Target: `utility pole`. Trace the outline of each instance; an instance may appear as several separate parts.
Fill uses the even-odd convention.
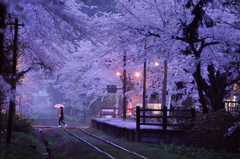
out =
[[[123,68],[124,66],[123,75],[123,120],[127,119],[126,118],[126,94],[125,96],[126,92],[126,67],[125,69],[126,65],[126,52],[124,53],[123,62]]]
[[[146,108],[146,60],[144,63],[144,70],[143,85],[143,109],[147,109]],[[143,123],[145,123],[145,110],[143,112]]]
[[[4,37],[5,21],[7,10],[7,8],[3,2],[0,2],[0,30],[3,30],[0,33],[0,75],[3,75],[4,56],[3,45]],[[2,130],[2,115],[1,110],[2,112],[2,106],[3,100],[1,97],[0,102],[0,130]],[[3,92],[1,90],[0,92],[0,96],[1,96]],[[0,139],[2,134],[0,132]],[[0,144],[1,146],[1,142],[0,140]]]
[[[4,4],[5,3],[0,2],[0,28],[2,31],[0,33],[0,75],[2,75],[4,59],[3,45],[4,37],[4,31],[3,31],[5,28],[5,20],[6,16],[7,8]]]
[[[16,93],[15,95],[16,89],[16,73],[17,57],[17,44],[18,30],[18,26],[25,26],[22,24],[18,24],[18,19],[15,19],[15,25],[14,42],[13,54],[12,69],[11,86],[11,93],[9,109],[8,123],[7,130],[7,137],[6,142],[9,143],[11,142],[11,137],[12,125],[12,121],[15,114],[16,109],[15,106],[15,99]]]
[[[164,70],[163,81],[163,85],[162,100],[162,109],[165,105],[166,107],[166,100],[167,90],[166,92],[167,86],[167,62],[168,61],[164,60]]]

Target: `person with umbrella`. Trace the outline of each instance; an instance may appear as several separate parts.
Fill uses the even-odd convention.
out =
[[[57,127],[61,127],[61,123],[63,123],[66,128],[67,124],[66,124],[62,121],[64,120],[63,109],[64,106],[62,104],[59,108],[59,110],[57,114],[59,114],[59,121],[58,119],[59,123],[59,126]],[[56,105],[55,106],[56,108]]]

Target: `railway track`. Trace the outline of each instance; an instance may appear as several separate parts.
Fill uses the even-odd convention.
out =
[[[80,127],[76,126],[68,121],[67,123],[65,119],[64,121],[67,125],[68,123],[68,127],[63,127],[66,132],[77,139],[85,143],[101,153],[105,155],[109,158],[114,159],[119,157],[111,154],[111,151],[121,151],[130,155],[135,156],[134,158],[138,158],[147,159],[147,157],[145,157],[137,153],[120,146],[107,140],[101,138],[84,130]],[[57,125],[58,125],[57,120],[58,122],[58,118],[56,118],[47,114],[41,114],[41,118],[46,118],[43,120],[49,120]],[[109,147],[110,145],[111,149],[112,150],[107,152],[106,152],[103,147]],[[103,145],[101,149],[97,146],[95,145],[100,145],[98,144]],[[44,128],[44,126],[40,126],[43,128]],[[46,127],[49,127],[47,124]],[[108,146],[104,146],[105,145],[109,145]],[[72,127],[69,127],[70,126]],[[75,129],[72,129],[73,128]]]

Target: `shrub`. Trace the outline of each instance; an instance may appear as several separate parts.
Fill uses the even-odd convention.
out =
[[[193,145],[200,147],[203,147],[209,149],[213,149],[217,151],[220,151],[224,149],[228,151],[229,152],[234,152],[238,151],[238,146],[240,146],[240,143],[238,138],[240,137],[240,132],[238,129],[229,136],[226,137],[227,131],[228,133],[228,128],[232,126],[236,121],[239,121],[239,116],[234,116],[230,113],[225,111],[226,110],[221,110],[211,114],[204,114],[197,116],[195,121],[193,122],[193,126],[189,131],[188,130],[190,139]]]
[[[31,122],[33,121],[29,120],[31,119],[25,118],[20,114],[15,114],[13,118],[12,129],[14,131],[19,132],[28,133],[32,132],[32,126]],[[1,126],[2,130],[0,131],[3,131],[7,129],[8,119],[8,114],[2,114],[1,121],[2,119],[1,124],[2,124]]]
[[[20,114],[16,114],[13,121],[13,131],[19,132],[28,133],[32,132],[32,121],[30,119],[26,118],[25,118],[21,115]]]

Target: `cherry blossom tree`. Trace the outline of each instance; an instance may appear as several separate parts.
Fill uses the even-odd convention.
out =
[[[17,94],[16,94],[20,99],[21,97],[22,113],[29,116],[33,113],[31,112],[41,111],[41,107],[38,108],[39,105],[37,103],[33,103],[35,102],[34,98],[34,94],[36,94],[40,91],[43,90],[43,86],[45,86],[46,89],[48,85],[48,81],[46,78],[46,74],[44,70],[43,69],[39,69],[39,70],[27,72],[24,77],[18,82],[17,91],[16,89]]]
[[[103,39],[104,43],[108,48],[108,52],[117,52],[122,55],[125,50],[128,56],[133,59],[137,57],[138,61],[135,60],[135,64],[143,63],[145,61],[150,61],[158,58],[167,59],[172,66],[176,66],[174,71],[170,69],[168,80],[173,84],[177,81],[172,81],[177,75],[178,81],[186,81],[195,82],[192,88],[196,85],[198,92],[198,99],[203,109],[203,112],[208,113],[208,109],[205,97],[206,95],[210,100],[211,109],[214,111],[224,108],[223,99],[226,92],[233,83],[239,81],[238,65],[234,62],[238,59],[239,55],[235,53],[236,48],[236,44],[239,40],[238,33],[240,31],[226,24],[231,23],[239,19],[236,15],[228,13],[222,5],[222,1],[207,1],[203,0],[193,1],[158,1],[154,0],[146,1],[132,1],[116,0],[117,6],[118,14],[107,14],[97,19],[95,23],[99,23],[99,25],[102,29],[100,34]],[[170,71],[177,72],[175,74]],[[191,79],[188,75],[192,75]]]
[[[97,17],[92,21],[88,21],[88,26],[91,26],[91,30],[98,30],[93,34],[100,36],[97,38],[100,42],[96,48],[91,50],[94,54],[90,58],[99,58],[95,62],[100,68],[107,66],[100,76],[101,82],[104,76],[115,77],[116,70],[123,70],[122,58],[125,53],[129,62],[126,67],[129,72],[133,71],[134,66],[139,70],[143,69],[143,62],[153,62],[154,60],[167,59],[169,63],[168,87],[173,89],[176,88],[175,83],[180,81],[188,85],[184,88],[187,93],[184,99],[190,96],[199,100],[204,110],[207,114],[207,104],[205,100],[205,94],[211,101],[211,105],[214,111],[223,108],[222,100],[227,87],[239,79],[231,80],[224,84],[219,81],[226,81],[222,75],[230,78],[229,74],[239,74],[232,71],[238,67],[230,67],[231,61],[234,61],[238,56],[234,52],[237,40],[237,34],[232,34],[237,30],[225,24],[238,20],[236,16],[225,11],[221,1],[217,2],[205,1],[169,1],[165,2],[161,1],[124,1],[118,0],[116,6],[118,13],[103,13],[101,17]],[[83,92],[79,94],[98,94],[105,89],[107,83],[102,83],[96,80],[94,85],[94,80],[88,80],[93,75],[88,72],[95,72],[94,66],[87,71],[83,71],[79,75],[81,80],[78,82],[85,81],[88,83],[86,90],[81,88],[76,92]],[[161,85],[151,88],[151,81],[162,76],[161,71],[148,75],[148,93],[156,92],[160,93]],[[68,71],[76,68],[76,63],[70,60],[66,64],[62,63],[60,64],[68,66],[66,70],[62,69],[61,82],[65,81],[68,83],[75,83],[62,79],[69,76]],[[78,69],[85,70],[85,63],[93,63],[83,56],[84,60],[83,65]],[[64,87],[60,84],[58,87],[67,90],[72,87]],[[51,59],[52,52],[50,51],[47,59]],[[225,54],[226,50],[230,50],[231,54]],[[197,97],[195,90],[196,85],[198,90]],[[219,96],[213,97],[217,91]],[[69,49],[75,45],[69,44]],[[61,46],[58,50],[62,50]]]
[[[116,10],[113,12],[103,12],[94,17],[90,17],[83,13],[78,9],[84,4],[71,1],[25,1],[17,2],[13,0],[4,2],[9,5],[11,13],[17,15],[25,23],[25,27],[21,31],[22,41],[28,41],[27,45],[19,58],[19,70],[25,71],[29,68],[37,67],[40,65],[54,72],[55,77],[57,77],[57,83],[56,87],[60,89],[66,99],[70,99],[75,103],[81,98],[86,96],[95,99],[99,96],[105,96],[109,95],[106,91],[106,86],[110,84],[114,84],[121,88],[121,81],[115,74],[117,71],[126,69],[130,77],[135,70],[143,70],[143,63],[147,61],[147,79],[148,95],[154,92],[161,93],[162,68],[154,68],[150,66],[156,60],[162,62],[167,59],[169,65],[168,74],[168,87],[175,93],[184,92],[185,95],[182,101],[188,97],[194,98],[200,102],[206,114],[208,110],[204,95],[211,99],[211,106],[213,110],[223,109],[223,99],[225,92],[231,84],[239,80],[238,78],[232,78],[239,74],[237,65],[233,63],[239,57],[235,52],[237,47],[238,37],[238,30],[230,25],[240,19],[235,14],[229,13],[227,9],[222,5],[224,1],[217,2],[200,0],[196,1],[185,1],[181,0],[175,1],[159,1],[155,0],[143,1],[132,1],[116,0]],[[176,90],[176,82],[182,82],[186,84],[185,90]],[[130,95],[137,94],[141,94],[142,87],[135,86],[135,90],[127,93]],[[123,57],[126,53],[127,59],[127,65],[123,68]],[[142,79],[140,78],[132,80],[137,83]],[[118,92],[119,97],[122,92]]]
[[[87,41],[83,41],[79,44],[84,47],[78,47],[77,52],[73,53],[72,60],[65,63],[62,70],[55,72],[55,76],[57,76],[56,83],[55,87],[59,89],[62,93],[65,100],[66,100],[73,106],[83,110],[84,102],[86,103],[86,99],[90,100],[87,105],[88,108],[95,100],[101,96],[107,96],[108,94],[106,89],[107,85],[112,81],[108,79],[109,75],[108,74],[108,69],[107,62],[100,56],[96,56],[96,53],[94,52],[95,46],[91,42]]]
[[[216,3],[211,4],[210,5],[211,1],[202,1],[195,3],[189,0],[186,7],[191,8],[191,13],[194,17],[190,24],[183,26],[183,36],[179,37],[176,37],[176,39],[186,42],[188,46],[185,53],[188,54],[193,54],[198,61],[195,72],[192,74],[197,84],[200,103],[202,104],[203,110],[206,114],[208,111],[206,102],[204,98],[204,93],[210,99],[211,103],[210,103],[213,110],[216,111],[224,108],[224,103],[223,99],[225,95],[225,90],[234,83],[240,80],[238,69],[239,71],[238,65],[231,63],[238,59],[238,55],[234,51],[236,47],[235,43],[239,40],[237,36],[235,36],[237,31],[230,27],[224,24],[225,20],[232,21],[235,17],[227,13],[224,10],[216,9],[215,5]],[[208,76],[206,79],[204,76],[201,72],[205,66]],[[206,55],[210,58],[205,62],[202,59],[202,57],[206,57]],[[204,67],[201,67],[201,63],[206,63]],[[211,57],[212,52],[217,57]],[[223,14],[219,15],[219,11],[222,11]],[[219,58],[224,58],[224,62]]]
[[[81,7],[81,3],[77,3],[70,1],[59,1],[55,0],[51,1],[42,0],[38,1],[30,1],[32,0],[20,1],[11,0],[1,2],[1,8],[7,8],[9,16],[10,14],[14,19],[19,21],[25,24],[25,27],[19,31],[19,40],[24,44],[22,48],[20,47],[19,52],[17,57],[18,62],[17,77],[13,73],[12,78],[12,92],[11,97],[15,98],[15,85],[19,78],[15,78],[22,76],[30,70],[38,69],[39,66],[46,68],[48,70],[53,70],[60,67],[67,59],[67,54],[71,54],[71,51],[76,48],[76,42],[84,38],[92,41],[93,42],[95,41],[94,36],[87,36],[91,34],[87,29],[86,20],[88,20],[88,16],[77,11]],[[7,142],[10,142],[11,136],[10,131],[11,133],[11,126],[12,114],[15,113],[11,111],[9,117],[9,125],[7,138]],[[10,110],[14,110],[14,100],[10,100]],[[1,49],[1,57],[3,57],[5,52]],[[2,49],[3,44],[4,36],[1,41],[1,47]],[[5,13],[1,17],[5,17],[6,13],[3,9],[1,10]],[[13,64],[13,70],[17,67]],[[3,24],[4,18],[1,18]],[[2,69],[2,60],[0,64]],[[3,26],[0,27],[4,30]]]

